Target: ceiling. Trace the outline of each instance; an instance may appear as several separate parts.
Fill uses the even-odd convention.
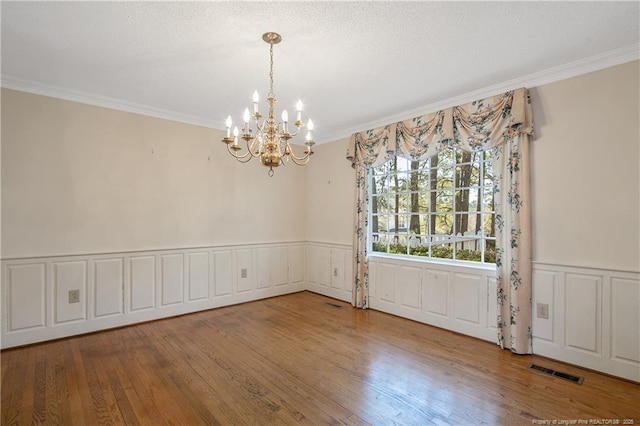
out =
[[[299,97],[305,104],[304,116],[314,118],[316,139],[320,142],[335,140],[375,126],[433,111],[436,106],[495,89],[492,94],[522,85],[536,84],[536,77],[591,71],[590,63],[624,62],[638,58],[640,2],[221,2],[1,2],[2,86],[198,124],[221,129],[228,114],[238,121],[256,88],[265,99],[269,81],[269,46],[260,39],[266,31],[278,31],[284,40],[274,48],[274,86],[279,108],[288,108],[291,114]]]

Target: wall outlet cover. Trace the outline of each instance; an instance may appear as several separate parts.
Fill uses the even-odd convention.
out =
[[[545,319],[549,319],[549,305],[547,304],[541,303],[537,303],[536,306],[536,313],[537,318]]]

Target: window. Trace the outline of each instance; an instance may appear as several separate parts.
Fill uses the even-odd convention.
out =
[[[413,161],[399,157],[371,169],[369,207],[370,214],[369,239],[372,252],[376,252],[489,263],[495,263],[495,235],[494,180],[490,151],[471,152],[453,149],[445,150],[425,160]]]

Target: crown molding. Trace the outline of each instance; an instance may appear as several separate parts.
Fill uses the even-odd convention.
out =
[[[555,67],[457,96],[351,127],[340,129],[332,133],[325,133],[316,143],[330,142],[350,137],[354,133],[375,128],[439,110],[481,99],[521,87],[532,88],[606,68],[640,59],[640,42],[577,61]],[[102,107],[210,128],[220,129],[224,126],[221,122],[198,116],[193,116],[140,104],[36,82],[9,75],[2,74],[0,86],[5,88]]]
[[[372,129],[412,118],[432,112],[471,102],[522,87],[532,88],[618,65],[640,59],[640,42],[580,60],[527,75],[498,84],[416,108],[338,131],[331,134],[325,134],[319,143],[335,141],[349,137],[354,133]]]
[[[60,99],[96,106],[149,116],[163,119],[211,128],[220,128],[221,123],[202,117],[183,114],[174,111],[162,109],[140,104],[94,94],[36,82],[9,75],[2,74],[1,79],[1,87],[14,90]]]

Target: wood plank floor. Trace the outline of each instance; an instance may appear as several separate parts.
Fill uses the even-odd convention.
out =
[[[371,310],[358,310],[345,303],[307,292],[284,296],[15,349],[2,351],[1,425],[42,423],[72,425],[140,424],[149,425],[174,424],[360,424],[383,425],[541,424],[545,420],[578,424],[640,424],[640,385],[533,356],[516,356],[493,344]],[[585,378],[581,386],[526,368],[530,361]]]

